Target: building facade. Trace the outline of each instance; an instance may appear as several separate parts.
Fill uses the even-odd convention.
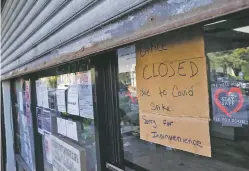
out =
[[[173,0],[162,1],[140,0],[63,0],[59,1],[43,0],[8,0],[2,5],[1,26],[1,81],[2,101],[1,124],[3,167],[8,171],[63,171],[100,171],[104,170],[121,171],[136,171],[199,170],[208,171],[212,170],[245,171],[249,169],[249,42],[249,1],[245,0]]]

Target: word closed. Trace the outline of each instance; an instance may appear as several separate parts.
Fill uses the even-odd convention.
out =
[[[190,61],[182,61],[178,62],[174,62],[178,65],[174,65],[174,63],[172,62],[168,63],[162,62],[158,64],[159,63],[148,64],[144,65],[143,70],[143,79],[148,80],[152,78],[159,77],[172,77],[177,75],[180,76],[185,77],[189,77],[191,78],[197,75],[198,73],[198,67],[194,62]],[[191,68],[191,72],[187,74],[187,68]]]

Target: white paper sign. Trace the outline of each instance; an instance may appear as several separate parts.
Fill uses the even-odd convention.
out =
[[[79,115],[79,104],[78,100],[79,102],[78,97],[78,85],[76,84],[72,85],[68,88],[68,100],[67,105],[68,109],[68,113],[74,115]]]
[[[57,105],[58,111],[62,112],[66,112],[66,103],[65,96],[66,88],[64,89],[57,89],[56,92]]]
[[[46,158],[49,163],[52,164],[52,157],[51,142],[51,135],[47,133],[44,133],[45,140],[45,144]]]
[[[47,84],[41,81],[42,80],[37,80],[36,83],[36,90],[37,102],[37,106],[43,107],[45,108],[49,108],[48,95],[48,89]]]
[[[126,46],[128,47],[121,48],[117,50],[118,58],[119,69],[119,73],[121,73],[130,72],[135,70],[135,65],[133,64],[136,64],[136,52],[135,45],[130,45],[132,46]]]
[[[36,111],[37,123],[38,132],[43,135],[44,134],[43,127],[43,108],[41,107],[36,107]]]
[[[43,96],[41,96],[41,92],[40,85],[41,87],[41,82],[42,81],[38,80],[36,82],[36,92],[37,106],[43,107],[42,106],[42,100],[44,99],[40,98]]]
[[[66,120],[61,118],[58,118],[57,116],[57,129],[58,133],[62,135],[67,136],[67,133],[66,130],[67,132],[66,127]]]
[[[80,116],[87,118],[94,119],[93,103],[92,88],[91,75],[91,71],[87,71],[89,72],[80,73],[76,76],[78,76],[78,81],[77,81],[79,84],[78,89],[79,87],[79,102],[80,112]]]
[[[79,88],[79,96],[80,112],[80,116],[87,118],[94,119],[94,115],[92,114],[94,114],[93,110],[92,87],[91,85],[80,85]]]
[[[75,144],[68,142],[70,141],[64,142],[67,140],[57,138],[56,136],[51,135],[52,153],[52,160],[53,170],[56,171],[82,171],[86,170],[86,165],[85,152],[84,148],[81,147]]]
[[[42,119],[43,119],[42,122],[43,125],[42,126],[43,130],[48,132],[51,133],[51,114],[50,110],[44,109],[43,108]]]
[[[30,138],[28,124],[27,118],[24,114],[20,114],[21,120],[23,131],[23,135],[20,137],[23,138],[24,144],[25,154],[26,152],[25,157],[26,155],[25,160],[25,161],[28,165],[29,167],[33,168],[33,163],[31,149]]]
[[[57,170],[59,169],[53,166],[53,171],[60,171],[62,170]]]
[[[49,108],[48,95],[48,88],[46,83],[42,83],[42,92],[41,90],[42,94],[42,96],[43,102],[42,100],[43,104],[44,109],[45,108]]]
[[[23,93],[21,92],[19,92],[19,107],[20,111],[24,112],[22,111],[24,111],[23,100]]]
[[[66,120],[66,129],[67,137],[68,137],[77,141],[78,141],[77,126],[76,122],[68,120]]]

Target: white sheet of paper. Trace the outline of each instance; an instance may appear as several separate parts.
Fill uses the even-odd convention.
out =
[[[29,137],[29,133],[28,126],[27,118],[24,114],[20,114],[21,119],[23,128],[23,132],[27,133]]]
[[[26,161],[29,161],[28,154],[29,156],[29,148],[27,144],[25,142],[24,146],[25,152],[27,156],[26,157]]]
[[[77,127],[76,122],[68,120],[66,120],[66,125],[67,131],[66,129],[67,134],[67,138],[68,137],[77,141],[78,141]]]
[[[49,133],[51,133],[51,128],[52,130],[51,125],[51,111],[49,110],[43,109],[43,111],[42,115],[43,113],[42,117],[43,115],[42,119],[43,119],[42,123],[43,125],[42,126],[43,130]]]
[[[42,103],[43,99],[40,97],[42,97],[41,94],[42,93],[41,90],[41,81],[40,80],[36,80],[36,91],[37,105],[38,106],[42,107]]]
[[[78,87],[79,89],[79,100],[80,116],[87,118],[94,119],[93,103],[92,90],[91,75],[91,71],[87,71],[89,72],[82,73],[80,74],[81,80],[80,78],[80,83]]]
[[[21,92],[19,92],[19,107],[20,111],[24,112],[22,111],[24,111],[23,102],[23,93]]]
[[[37,123],[38,132],[43,135],[44,134],[43,127],[42,129],[43,126],[43,122],[42,124],[43,120],[43,112],[42,114],[43,110],[41,107],[36,107],[36,111]]]
[[[40,97],[38,98],[41,98],[42,102],[42,106],[45,108],[49,108],[48,95],[48,88],[46,83],[42,82],[41,81],[40,88]]]
[[[52,154],[52,161],[53,169],[57,169],[52,171],[83,171],[88,170],[86,166],[86,155],[86,149],[78,145],[73,142],[69,142],[64,138],[60,138],[56,136],[52,135],[51,134]],[[87,160],[90,159],[87,162],[91,162],[92,159],[87,158]],[[96,170],[94,169],[90,169],[91,171]],[[83,159],[85,160],[84,162],[83,162],[82,158]]]
[[[44,130],[39,128],[38,127],[38,132],[42,135],[44,135]]]
[[[93,106],[92,91],[92,86],[90,85],[80,85],[79,88],[79,98],[80,112],[80,116],[87,118],[93,119],[94,117],[93,112],[94,114],[93,110]]]
[[[68,88],[68,97],[67,101],[68,99],[67,105],[68,109],[68,113],[74,115],[79,115],[79,107],[78,92],[78,85],[76,84],[72,85]]]
[[[51,135],[46,133],[44,134],[45,140],[45,144],[46,158],[49,163],[52,164],[52,158],[51,143]]]
[[[62,112],[66,112],[66,104],[65,95],[66,89],[57,89],[56,92],[57,105],[58,111]]]
[[[53,171],[59,171],[54,165],[53,166]]]
[[[136,50],[135,45],[129,45],[131,46],[122,47],[124,48],[119,48],[117,51],[118,56],[119,72],[120,73],[130,72],[135,70],[136,58]]]
[[[66,127],[66,120],[61,118],[58,118],[57,116],[57,129],[58,133],[62,135],[67,136]]]

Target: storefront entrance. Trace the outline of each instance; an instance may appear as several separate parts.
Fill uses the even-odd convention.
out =
[[[249,110],[249,54],[248,19],[243,15],[239,17],[227,18],[218,22],[202,24],[180,29],[139,41],[123,47],[51,68],[11,80],[13,118],[15,138],[15,152],[25,165],[23,169],[28,168],[35,170],[58,171],[62,170],[89,171],[101,171],[105,170],[118,171],[186,171],[198,170],[205,171],[216,171],[220,170],[233,171],[247,171],[249,167],[249,130],[248,126]]]
[[[165,37],[161,35],[132,45],[117,49],[115,57],[110,58],[109,67],[106,71],[106,75],[102,75],[103,78],[108,78],[106,84],[106,107],[107,111],[106,130],[108,137],[106,142],[109,147],[104,149],[107,156],[105,165],[110,170],[162,171],[167,170],[201,170],[205,171],[214,170],[225,170],[230,171],[237,170],[244,171],[248,170],[249,151],[248,146],[249,140],[248,117],[249,119],[248,82],[248,34],[248,24],[244,18],[238,18],[234,17],[217,23],[210,23],[202,27],[205,41],[205,54],[207,62],[207,81],[209,89],[209,116],[211,120],[209,125],[210,129],[211,158],[192,152],[185,152],[187,149],[174,148],[174,143],[171,145],[162,145],[141,139],[141,126],[140,109],[138,101],[139,96],[151,96],[150,91],[138,91],[137,74],[136,69],[138,56],[150,53],[155,50],[160,51],[167,50],[168,44],[156,44],[157,40],[164,38],[171,37],[176,33],[180,35],[188,30],[188,34],[191,34],[191,28],[186,28],[179,31],[165,34]],[[175,74],[184,75],[183,68],[179,69],[180,63],[175,70],[174,65],[166,64],[168,67],[167,74],[170,76],[170,72],[175,71]],[[141,52],[140,48],[148,42],[152,44],[151,48]],[[149,124],[156,127],[154,120],[142,118],[144,123]],[[160,73],[156,72],[147,76],[158,77],[167,73]],[[191,91],[187,89],[185,95],[191,96]],[[162,108],[162,106],[151,105],[150,108]],[[195,72],[194,64],[192,64],[192,71]],[[160,139],[165,139],[166,134],[164,137],[160,135]],[[162,96],[168,92],[161,92]],[[187,131],[182,128],[182,132]],[[158,135],[154,133],[154,138]],[[166,55],[164,60],[167,61]],[[178,141],[183,140],[179,138]]]

